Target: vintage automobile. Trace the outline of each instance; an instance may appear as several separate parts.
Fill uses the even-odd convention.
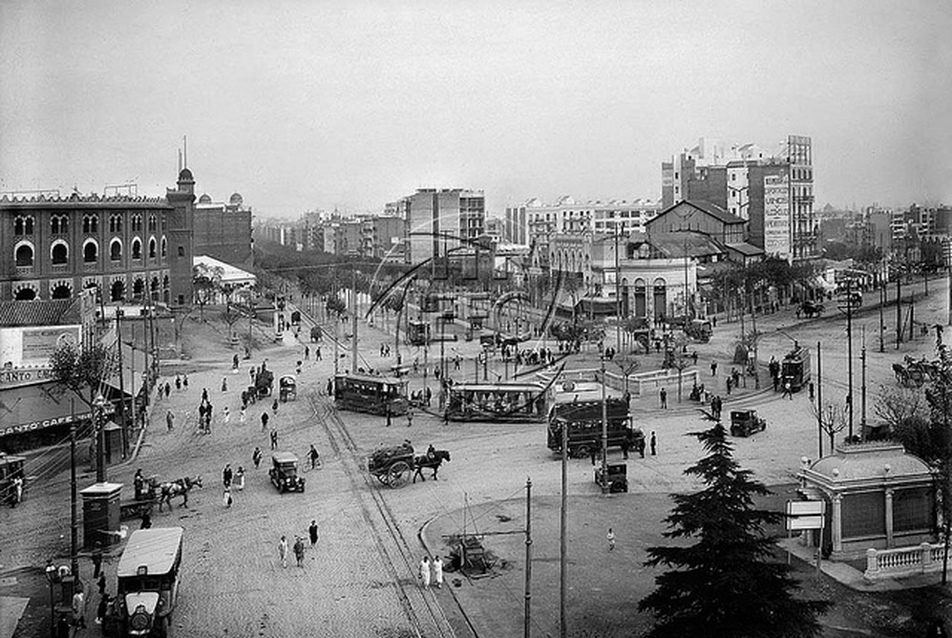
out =
[[[731,421],[730,432],[732,436],[739,436],[746,437],[758,432],[766,429],[766,420],[757,416],[756,410],[735,410],[731,412]]]
[[[279,398],[281,402],[285,402],[296,399],[296,388],[297,384],[295,375],[285,375],[280,378],[279,385]]]
[[[281,493],[289,491],[294,491],[303,492],[305,485],[305,478],[298,476],[298,459],[294,454],[285,452],[278,452],[272,455],[272,466],[269,472],[270,480]]]
[[[607,472],[604,481],[608,484],[610,493],[617,493],[628,492],[627,465],[623,463],[615,463],[607,465]],[[603,485],[603,476],[601,466],[595,469],[595,482],[599,485]]]
[[[311,342],[321,342],[323,339],[323,329],[319,326],[313,326],[310,331],[310,336]]]
[[[693,319],[685,324],[683,329],[687,336],[692,339],[704,343],[709,342],[713,333],[711,321],[703,319]]]

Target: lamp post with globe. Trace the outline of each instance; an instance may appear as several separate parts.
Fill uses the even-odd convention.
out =
[[[106,479],[104,440],[104,425],[106,400],[100,392],[92,403],[95,409],[93,416],[94,420],[94,432],[96,439],[96,479],[97,483],[104,483]]]

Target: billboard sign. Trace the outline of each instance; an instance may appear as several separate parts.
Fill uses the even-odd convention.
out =
[[[786,505],[786,529],[792,531],[802,530],[821,529],[824,527],[825,501],[788,501]]]
[[[77,346],[80,342],[80,326],[53,326],[31,329],[24,329],[22,333],[22,361],[47,362],[53,353],[62,343],[70,343]]]
[[[791,235],[789,182],[786,175],[766,175],[764,179],[764,250],[767,255],[773,255],[789,260],[791,256]]]

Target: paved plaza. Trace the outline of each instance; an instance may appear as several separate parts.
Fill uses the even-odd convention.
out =
[[[352,413],[340,414],[353,446],[340,446],[341,431],[327,420],[329,398],[322,392],[334,371],[333,347],[325,341],[321,360],[303,362],[298,398],[272,409],[271,400],[250,406],[244,423],[239,422],[240,390],[247,386],[249,368],[265,361],[276,377],[294,372],[305,346],[288,333],[283,342],[258,350],[233,373],[229,353],[223,349],[182,362],[163,362],[163,380],[173,380],[176,372],[189,373],[189,387],[157,401],[136,459],[108,471],[131,494],[134,470],[165,479],[202,475],[204,488],[191,493],[188,506],[152,515],[154,526],[182,525],[186,530],[180,594],[172,628],[178,636],[415,636],[517,636],[522,634],[524,540],[520,534],[492,535],[521,530],[525,520],[524,485],[531,477],[533,496],[533,636],[558,634],[560,463],[545,446],[545,425],[444,423],[435,415],[420,413],[411,427],[400,417],[388,428],[383,417]],[[656,396],[635,397],[632,404],[635,425],[658,436],[658,455],[628,458],[629,494],[600,495],[589,458],[568,460],[568,604],[572,636],[628,636],[648,627],[649,619],[636,613],[637,601],[653,587],[654,571],[643,567],[646,547],[660,542],[671,493],[695,488],[682,473],[702,452],[692,433],[706,426],[686,390],[681,404],[674,393],[663,411]],[[817,457],[817,427],[806,391],[784,400],[768,386],[765,370],[760,390],[750,380],[729,397],[722,391],[726,410],[754,406],[769,424],[765,432],[733,441],[737,460],[767,484],[778,486],[777,503],[789,497],[801,457]],[[0,510],[1,570],[43,565],[50,555],[62,560],[68,554],[68,473],[35,488],[17,510]],[[823,341],[823,391],[845,395],[847,384],[843,320],[800,321],[786,310],[759,318],[761,360],[785,354],[794,338],[811,347]],[[421,452],[430,444],[452,452],[438,479],[390,490],[364,481],[363,459],[379,446],[400,444],[406,438]],[[443,589],[420,590],[415,569],[424,553],[448,555],[447,536],[485,532],[484,545],[499,561],[491,578],[471,579],[449,572]],[[312,443],[322,452],[323,467],[304,473],[306,488],[303,494],[279,494],[268,481],[269,433],[261,430],[260,414],[268,412],[279,437],[278,449],[304,456]],[[871,343],[879,315],[870,311],[857,316],[855,329],[867,325],[867,384],[871,398],[882,384],[893,384],[890,363],[904,355],[929,356],[935,339],[930,335],[880,354]],[[713,358],[727,371],[740,325],[719,323],[711,343],[697,345],[700,380],[719,386],[708,370]],[[310,520],[317,520],[321,538],[306,551],[305,567],[281,567],[276,546],[281,535],[306,536]],[[360,324],[361,365],[387,370],[395,361],[378,356],[380,344],[394,341],[389,333]],[[246,469],[246,485],[228,509],[222,503],[221,469],[226,463]],[[831,613],[828,636],[883,635],[860,618],[842,617]],[[217,414],[210,434],[198,433],[196,411],[204,387]],[[922,321],[939,321],[946,308],[942,285],[917,312]],[[25,616],[49,614],[45,590],[33,591]],[[480,346],[462,339],[451,346],[470,365]],[[105,560],[112,592],[119,550]],[[609,555],[605,535],[610,526],[617,536],[617,550]],[[0,586],[0,596],[23,596],[15,583]],[[254,468],[250,458],[256,445],[265,453],[261,468]],[[594,366],[595,354],[582,352],[575,367]],[[164,415],[168,409],[176,413],[175,430],[166,431]],[[350,367],[349,348],[343,344],[341,370]],[[422,374],[411,375],[411,389],[422,387]],[[88,578],[91,562],[84,556],[80,565]],[[84,471],[79,487],[92,483],[92,475]],[[858,633],[836,633],[851,622]],[[222,407],[231,411],[230,423],[222,423]],[[610,462],[622,462],[621,452],[611,451]],[[99,630],[92,622],[85,635],[96,636]],[[24,629],[14,636],[41,635]],[[860,390],[858,366],[853,392]],[[409,361],[423,353],[410,350]]]

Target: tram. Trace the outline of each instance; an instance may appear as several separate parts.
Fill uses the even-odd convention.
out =
[[[431,340],[429,323],[425,321],[408,321],[407,326],[407,335],[406,339],[408,344],[412,345],[421,346],[428,344]]]
[[[450,387],[447,414],[447,419],[455,421],[479,421],[513,423],[545,421],[548,409],[547,392],[543,385],[524,383],[507,383],[505,384],[455,384]]]
[[[343,373],[335,376],[333,389],[334,393],[335,405],[338,409],[384,415],[388,413],[394,416],[406,414],[410,406],[407,394],[407,381],[402,379],[368,374],[351,374]]]

